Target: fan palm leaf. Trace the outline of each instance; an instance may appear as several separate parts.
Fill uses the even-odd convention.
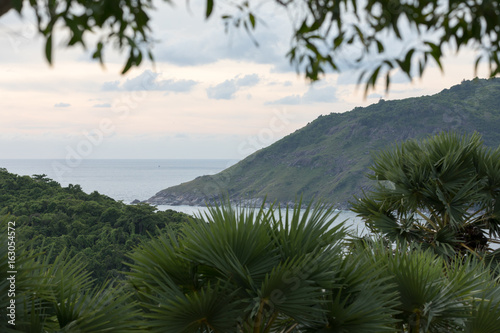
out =
[[[226,205],[210,207],[205,216],[198,216],[180,230],[178,237],[164,235],[141,246],[130,256],[132,260],[130,276],[130,282],[136,290],[150,328],[154,331],[179,332],[268,332],[289,331],[324,326],[327,317],[329,300],[326,296],[335,288],[340,289],[350,282],[338,283],[338,272],[343,269],[342,265],[345,255],[341,241],[345,234],[345,229],[342,224],[336,225],[336,216],[331,208],[323,205],[309,205],[302,211],[300,202],[295,209],[281,212],[261,206],[257,209],[236,208]],[[364,275],[369,268],[356,273]],[[346,292],[345,299],[351,299]]]
[[[405,142],[377,155],[371,168],[373,172],[371,178],[380,181],[376,189],[353,203],[353,211],[363,218],[372,231],[380,232],[393,241],[407,240],[427,243],[441,255],[453,257],[455,253],[468,251],[481,252],[486,250],[486,232],[491,237],[497,237],[500,230],[499,208],[500,178],[500,149],[493,150],[484,147],[479,134],[464,135],[444,132],[419,142],[415,140]],[[415,217],[410,226],[408,217]],[[451,246],[455,251],[448,251]]]
[[[467,320],[471,317],[472,305],[471,300],[479,294],[484,286],[484,277],[489,273],[483,268],[483,264],[471,258],[464,261],[459,260],[449,263],[429,250],[425,251],[415,248],[399,246],[392,256],[378,257],[378,262],[387,260],[387,271],[399,296],[400,305],[397,309],[401,311],[400,317],[404,327],[409,327],[412,332],[454,332],[462,330]]]
[[[304,331],[311,332],[354,332],[358,333],[369,332],[394,332],[397,320],[393,317],[399,312],[395,309],[399,305],[397,295],[387,276],[382,272],[388,268],[374,261],[369,254],[373,251],[373,245],[380,247],[380,243],[374,243],[369,246],[365,243],[360,247],[355,245],[344,259],[332,279],[336,280],[337,286],[327,291],[326,301],[323,306],[326,311],[322,325],[310,326]]]

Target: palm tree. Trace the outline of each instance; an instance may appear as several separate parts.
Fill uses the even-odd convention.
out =
[[[169,231],[137,248],[130,256],[133,260],[129,283],[135,290],[135,298],[120,285],[108,283],[97,289],[91,287],[89,275],[79,264],[78,258],[60,254],[54,262],[25,248],[20,250],[16,263],[18,267],[16,298],[17,308],[15,328],[2,322],[1,332],[127,332],[140,331],[163,332],[408,332],[455,332],[486,333],[497,332],[500,325],[500,291],[494,270],[473,256],[458,260],[448,260],[415,243],[400,243],[388,247],[385,240],[359,239],[346,239],[344,224],[336,224],[332,211],[319,205],[300,211],[300,205],[292,211],[256,210],[238,210],[228,206],[212,207],[206,215],[192,221],[177,234]],[[2,245],[0,255],[0,292],[6,295],[7,247]],[[2,311],[6,310],[6,298],[2,298]]]
[[[420,244],[414,243],[397,243],[390,247],[381,239],[376,240],[358,239],[353,241],[351,255],[355,257],[360,256],[382,268],[378,276],[389,286],[388,292],[393,294],[396,301],[393,308],[395,312],[394,317],[397,321],[393,328],[400,332],[417,333],[426,332],[462,332],[487,333],[500,332],[500,287],[496,276],[485,262],[473,256],[451,261],[437,254],[431,249],[423,250]]]
[[[308,205],[302,212],[300,202],[296,209],[284,211],[264,208],[249,210],[234,208],[229,205],[210,207],[209,212],[186,225],[179,234],[165,233],[157,239],[144,244],[131,255],[130,283],[134,287],[151,331],[159,332],[354,332],[393,331],[394,295],[386,292],[388,288],[378,276],[379,268],[375,263],[347,256],[342,241],[346,231],[343,223],[336,224],[332,208]]]
[[[479,134],[464,135],[445,132],[421,141],[411,140],[380,153],[375,157],[371,169],[373,173],[369,177],[379,182],[373,191],[354,202],[352,210],[362,217],[369,228],[374,232],[379,232],[392,241],[408,241],[421,243],[425,247],[431,247],[436,253],[452,258],[457,252],[462,253],[469,251],[476,253],[487,253],[489,244],[498,242],[500,231],[500,148],[491,149],[484,146]]]
[[[462,260],[449,260],[437,255],[430,249],[425,250],[415,243],[400,243],[389,247],[384,240],[345,239],[345,227],[341,224],[335,225],[331,210],[308,206],[303,213],[296,209],[290,214],[261,208],[255,211],[237,210],[227,205],[212,207],[205,216],[192,221],[177,235],[171,232],[164,233],[158,238],[142,245],[131,255],[130,283],[142,308],[148,331],[159,332],[207,333],[212,332],[357,332],[407,332],[411,333],[432,332],[495,332],[500,325],[500,288],[489,266],[472,256]]]

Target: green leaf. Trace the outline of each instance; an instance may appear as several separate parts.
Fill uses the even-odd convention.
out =
[[[103,64],[103,57],[102,52],[103,48],[103,44],[102,42],[98,42],[96,49],[92,56],[93,59],[98,59],[101,64],[102,66]]]
[[[18,13],[22,13],[21,12],[23,5],[24,1],[22,0],[12,0],[12,8],[14,8]]]
[[[379,53],[383,53],[385,49],[382,43],[378,40],[376,40],[376,42],[378,50]]]
[[[208,18],[209,18],[212,13],[214,5],[214,0],[207,0],[206,14],[205,17]]]
[[[251,23],[253,29],[255,29],[256,24],[256,20],[254,15],[251,13],[249,13],[249,19]]]
[[[404,73],[406,73],[409,78],[411,79],[411,60],[413,55],[415,51],[415,49],[411,48],[407,53],[403,62],[399,64]]]
[[[133,66],[134,62],[134,60],[133,55],[130,55],[125,66],[124,67],[122,71],[122,74],[124,74]]]
[[[368,91],[370,87],[370,86],[374,88],[376,84],[377,79],[382,66],[380,65],[373,71],[371,75],[368,79],[365,86],[365,91],[364,93],[366,97],[368,95]]]
[[[480,55],[476,58],[474,68],[474,75],[477,76],[477,69],[478,71],[479,64],[482,59],[482,55]]]
[[[51,32],[47,38],[45,48],[45,52],[46,58],[50,65],[51,63],[52,65],[52,35]]]
[[[385,90],[387,93],[389,90],[390,82],[391,80],[390,75],[390,71],[388,71],[386,75],[386,79]]]

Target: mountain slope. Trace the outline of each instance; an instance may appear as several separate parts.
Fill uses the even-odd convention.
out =
[[[500,143],[500,79],[465,81],[435,95],[391,101],[382,100],[376,104],[343,113],[333,113],[319,118],[268,147],[258,151],[231,167],[213,176],[203,176],[191,181],[161,191],[146,201],[155,204],[181,204],[202,205],[209,199],[226,193],[234,201],[259,202],[267,195],[268,201],[291,202],[301,195],[307,201],[313,198],[321,198],[345,208],[354,195],[371,186],[365,175],[372,160],[371,155],[393,144],[411,138],[421,138],[443,130],[455,130],[461,132],[477,131],[482,134],[485,145],[497,147]]]

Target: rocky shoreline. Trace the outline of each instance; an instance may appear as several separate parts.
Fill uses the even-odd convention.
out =
[[[197,206],[201,206],[205,204],[206,198],[191,194],[163,193],[161,192],[148,199],[143,202],[145,202],[154,205],[171,205],[176,206],[180,205]]]
[[[226,201],[227,203],[227,198],[221,197],[212,197],[202,196],[192,193],[172,192],[162,191],[152,197],[141,202],[157,206],[158,205],[181,206],[196,206],[203,207],[207,206],[207,203],[220,203]],[[260,207],[263,203],[265,207],[270,207],[273,202],[262,198],[246,198],[246,199],[236,197],[228,199],[230,202],[239,206],[248,207]],[[286,202],[276,202],[275,204],[283,207],[287,206],[291,207],[295,207],[295,202],[291,201]],[[342,210],[348,209],[348,205],[340,205],[336,204],[334,208]],[[133,203],[138,203],[136,199]]]
[[[176,192],[168,193],[161,192],[148,199],[142,202],[147,203],[154,205],[189,206],[206,206],[207,203],[214,202],[218,202],[227,201],[227,198],[219,197],[213,197],[201,196],[196,194],[190,193],[174,193]],[[260,206],[264,203],[264,199],[262,198],[241,199],[235,198],[229,198],[229,202],[245,206]],[[266,204],[267,207],[271,204]]]

